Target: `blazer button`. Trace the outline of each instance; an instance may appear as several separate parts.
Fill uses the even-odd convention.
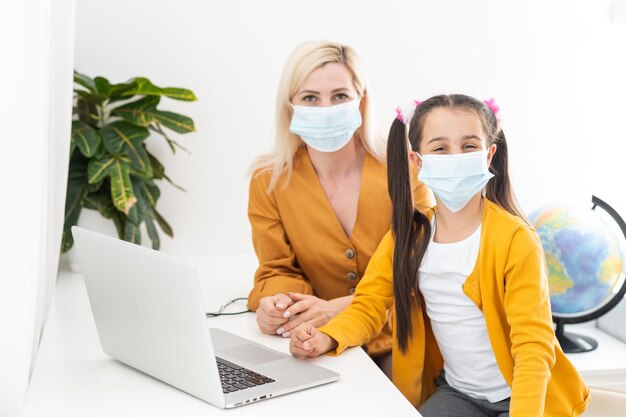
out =
[[[355,251],[351,248],[349,248],[345,250],[345,256],[349,259],[353,259],[355,256]]]
[[[350,295],[353,295],[355,291],[355,287],[350,287],[348,291]]]
[[[358,277],[358,275],[354,272],[351,271],[347,273],[347,278],[352,281],[356,280]]]

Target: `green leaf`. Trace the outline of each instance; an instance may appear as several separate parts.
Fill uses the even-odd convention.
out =
[[[140,225],[142,220],[138,207],[139,202],[140,200],[138,191],[133,185],[133,190],[135,193],[136,198],[137,196],[137,203],[130,209],[127,217],[127,221],[131,222],[137,225]],[[132,184],[132,180],[131,178],[131,182]]]
[[[84,207],[96,210],[104,217],[108,219],[112,219],[114,215],[119,212],[115,207],[112,202],[110,192],[110,187],[103,187],[96,191],[90,193],[86,196],[85,201]]]
[[[176,132],[181,134],[188,133],[195,131],[194,123],[192,119],[186,116],[179,114],[171,112],[165,111],[157,111],[155,117],[158,122],[164,126]]]
[[[109,96],[111,101],[124,100],[130,98],[126,96],[122,96],[123,93],[133,88],[134,88],[135,84],[133,80],[129,82],[116,84],[111,86],[109,92]]]
[[[87,177],[85,174],[86,162],[81,158],[73,158],[69,171],[65,207],[65,212],[61,250],[64,252],[68,251],[73,245],[73,237],[71,233],[71,227],[77,224],[80,213],[83,206],[83,201],[88,191],[88,186]]]
[[[172,154],[176,154],[176,149],[170,139],[164,131],[160,126],[161,125],[157,122],[156,122],[152,125],[148,126],[148,129],[161,135],[166,141],[172,152]]]
[[[164,179],[170,183],[174,187],[182,191],[186,191],[186,189],[173,182],[165,173],[164,167],[152,154],[148,153],[151,163],[152,172],[155,179]]]
[[[116,209],[111,199],[110,182],[107,180],[100,184],[102,185],[107,184],[96,191],[88,193],[84,200],[84,208],[96,210],[105,218],[113,221],[116,227],[119,239],[123,238],[124,225],[125,221],[125,215]]]
[[[147,127],[154,121],[156,114],[156,107],[160,100],[160,96],[147,96],[139,100],[125,104],[112,110],[112,113],[120,117],[126,121],[136,126]]]
[[[159,134],[165,139],[173,154],[177,153],[176,152],[176,147],[184,151],[191,156],[191,152],[177,142],[171,139],[161,127],[158,121],[148,127],[150,130]]]
[[[104,183],[104,181],[100,181],[89,185],[88,187],[89,193],[94,193],[98,191],[102,188],[102,186]]]
[[[98,145],[95,153],[93,157],[93,158],[97,159],[101,159],[105,157],[107,155],[107,151],[104,146],[103,141],[101,140]]]
[[[111,199],[110,182],[105,181],[106,186],[99,189],[98,191],[88,194],[85,200],[85,206],[96,210],[105,218],[113,220],[116,227],[119,239],[123,238],[123,234],[125,221],[125,215],[116,209]]]
[[[79,116],[79,120],[92,126],[96,125],[98,118],[97,108],[94,104],[83,99],[81,98],[77,99],[76,112]]]
[[[150,160],[152,172],[155,179],[162,179],[164,175],[164,167],[160,161],[158,159],[148,152],[148,155]]]
[[[90,160],[88,167],[88,177],[89,183],[94,183],[99,181],[108,176],[111,184],[111,197],[116,208],[127,215],[137,200],[134,194],[130,177],[131,166],[125,159],[118,156],[112,156],[107,158],[99,160]]]
[[[81,121],[72,121],[72,132],[71,137],[72,143],[76,145],[84,156],[91,157],[95,155],[97,148],[101,141],[100,135],[97,131],[87,124]]]
[[[198,100],[191,90],[172,87],[161,88],[151,83],[151,81],[146,78],[138,77],[134,79],[135,87],[123,92],[122,95],[126,96],[135,95],[147,95],[166,96],[176,100],[189,101],[193,101]]]
[[[144,193],[152,207],[155,208],[158,200],[160,197],[160,190],[156,184],[152,181],[144,181],[143,183],[144,189]]]
[[[134,168],[148,176],[151,176],[152,172],[149,158],[142,142],[149,136],[149,131],[145,128],[136,126],[124,121],[116,121],[102,128],[101,132],[104,145],[108,152],[115,155],[123,154],[128,156]]]
[[[106,97],[104,98],[108,98],[111,88],[111,84],[107,79],[100,76],[98,76],[94,78],[94,82],[96,90],[96,92],[100,95]]]
[[[153,212],[158,223],[161,228],[168,236],[173,237],[173,231],[170,226],[155,208]]]
[[[111,188],[111,195],[116,208],[128,215],[129,211],[136,202],[136,198],[133,192],[132,185],[130,179],[130,167],[127,163],[120,159],[119,158],[110,170]]]
[[[74,71],[74,82],[86,88],[90,91],[95,92],[96,88],[95,85],[94,80],[87,76],[76,71]]]
[[[123,239],[125,226],[126,222],[127,222],[123,214],[116,210],[114,216],[113,214],[112,219],[115,225],[117,230],[118,236],[121,239]]]
[[[153,208],[156,201],[152,202],[154,196],[149,189],[149,184],[159,190],[153,185],[152,181],[143,181],[138,178],[132,178],[133,185],[137,198],[137,203],[135,207],[137,207],[139,217],[145,222],[147,231],[152,243],[153,249],[158,250],[160,246],[160,239],[159,234],[154,224],[154,213]]]
[[[109,170],[114,164],[118,157],[114,156],[109,156],[104,158],[98,159],[93,159],[89,161],[88,168],[88,182],[91,184],[97,183],[103,181],[105,177],[109,176]]]
[[[129,242],[137,244],[141,244],[141,234],[139,226],[127,220],[124,226],[124,230],[123,239]]]
[[[155,250],[159,250],[160,246],[160,237],[158,231],[155,226],[153,218],[147,218],[143,221],[145,221],[147,231],[150,238],[152,242],[152,248]]]
[[[86,101],[90,103],[92,103],[98,105],[102,104],[107,98],[107,96],[105,95],[100,94],[96,92],[88,92],[83,90],[75,89],[74,92],[80,97]]]

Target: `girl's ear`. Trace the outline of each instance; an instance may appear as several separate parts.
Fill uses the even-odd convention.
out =
[[[490,166],[492,160],[497,150],[497,146],[494,142],[494,144],[490,145],[488,149],[488,153],[487,157],[488,161],[488,165]]]
[[[415,166],[418,170],[421,169],[422,165],[422,160],[419,156],[417,152],[413,151],[409,151],[409,157],[411,161]]]

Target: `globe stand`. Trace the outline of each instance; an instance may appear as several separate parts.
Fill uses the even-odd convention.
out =
[[[574,333],[564,332],[564,324],[562,320],[556,319],[556,329],[555,333],[562,349],[566,353],[576,353],[592,351],[597,348],[598,342],[594,339],[590,337]]]

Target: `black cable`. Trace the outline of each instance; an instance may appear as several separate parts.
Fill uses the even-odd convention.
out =
[[[239,297],[241,298],[236,298],[229,301],[225,304],[221,306],[220,307],[218,312],[207,312],[206,315],[207,318],[213,317],[224,316],[237,315],[244,314],[252,311],[248,309],[242,311],[226,313],[223,312],[228,306],[238,301],[246,300],[249,298],[245,297]]]

